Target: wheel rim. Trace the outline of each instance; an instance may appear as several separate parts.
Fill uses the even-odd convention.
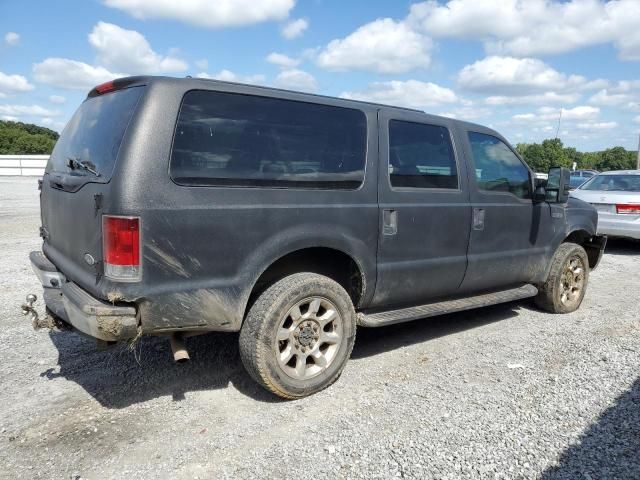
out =
[[[335,360],[343,338],[343,322],[338,310],[333,303],[323,297],[309,297],[300,301],[289,310],[279,323],[274,347],[279,366],[287,375],[295,379],[304,380],[317,376],[326,370]]]
[[[576,303],[581,297],[585,282],[585,266],[583,260],[578,256],[572,256],[566,264],[561,278],[560,293],[560,301],[566,305],[571,305]]]

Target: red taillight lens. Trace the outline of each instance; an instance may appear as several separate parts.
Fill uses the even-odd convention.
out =
[[[616,206],[616,210],[618,214],[640,214],[640,204],[617,204]]]
[[[116,87],[113,80],[99,85],[95,87],[95,89],[99,94],[103,94],[111,91],[116,89]]]
[[[111,278],[119,280],[138,280],[140,276],[140,221],[138,217],[127,217],[103,216],[103,254],[105,270],[105,275]]]

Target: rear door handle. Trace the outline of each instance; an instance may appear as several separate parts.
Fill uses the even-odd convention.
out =
[[[481,208],[473,208],[473,230],[481,231],[484,230],[485,216],[485,210]]]
[[[397,211],[392,209],[383,209],[383,235],[395,235],[397,232]]]

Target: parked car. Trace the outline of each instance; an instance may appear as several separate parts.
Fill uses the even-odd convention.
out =
[[[44,287],[44,298],[51,317],[103,342],[130,341],[144,335],[169,335],[176,360],[188,359],[183,337],[212,331],[239,332],[241,358],[251,376],[266,389],[284,398],[299,398],[323,389],[339,378],[354,345],[356,326],[375,327],[530,297],[549,312],[564,313],[576,310],[584,297],[590,270],[598,265],[606,239],[596,234],[597,212],[589,204],[568,197],[569,170],[553,168],[544,188],[510,144],[493,129],[408,109],[239,84],[192,78],[130,77],[93,88],[62,133],[49,160],[41,187],[43,251],[31,253],[31,262]],[[31,312],[32,296],[24,311]]]
[[[589,179],[598,174],[598,172],[594,170],[576,170],[571,172],[570,183],[570,190],[574,190],[584,183]]]
[[[582,185],[571,193],[572,196],[592,204],[598,211],[599,218],[598,225],[598,232],[607,235],[640,239],[640,170],[629,170],[625,171],[615,171],[603,172]]]

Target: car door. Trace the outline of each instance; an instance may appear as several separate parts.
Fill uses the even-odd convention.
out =
[[[380,228],[378,248],[378,268],[376,288],[372,306],[408,305],[426,303],[429,299],[456,294],[464,276],[471,218],[465,165],[458,156],[452,130],[452,121],[418,112],[382,109],[379,113],[379,190]]]
[[[545,268],[545,260],[549,245],[545,245],[545,239],[550,238],[547,231],[549,223],[549,205],[545,202],[533,204],[532,196],[532,173],[507,142],[491,130],[476,126],[460,127],[462,141],[469,168],[469,184],[473,216],[468,255],[468,267],[462,287],[463,292],[478,291],[513,286],[531,281]]]

